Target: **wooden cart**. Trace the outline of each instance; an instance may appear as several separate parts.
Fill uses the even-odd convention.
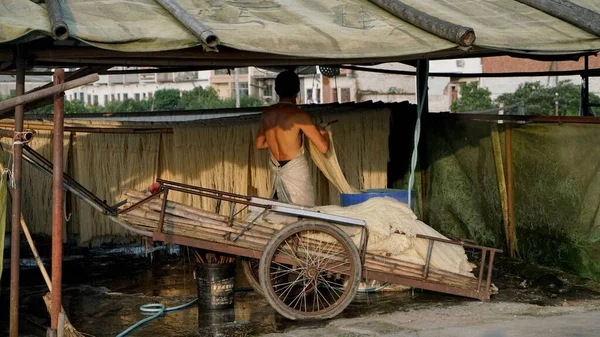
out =
[[[272,200],[252,197],[214,190],[158,179],[160,186],[158,192],[149,196],[135,196],[135,202],[126,204],[117,211],[117,218],[138,229],[151,233],[152,240],[183,245],[244,257],[245,271],[254,287],[261,292],[276,311],[287,318],[302,320],[331,318],[342,312],[353,299],[358,289],[361,279],[370,279],[489,301],[493,260],[496,252],[501,250],[476,245],[470,242],[449,240],[421,235],[416,236],[429,241],[427,258],[424,265],[367,253],[368,231],[364,220],[322,213],[298,206],[285,204]],[[429,265],[434,244],[447,244],[458,245],[478,251],[480,258],[477,278],[435,269]],[[167,200],[169,193],[174,191],[217,200],[215,212],[188,208],[176,210],[177,204]],[[287,224],[280,228],[259,224],[256,219],[274,216],[286,220]],[[180,212],[192,213],[196,223],[183,223],[172,220]],[[258,215],[251,221],[245,221],[235,218],[243,209],[249,209]],[[139,212],[143,208],[155,213],[155,217],[150,220]],[[228,204],[228,215],[219,215],[220,208]]]

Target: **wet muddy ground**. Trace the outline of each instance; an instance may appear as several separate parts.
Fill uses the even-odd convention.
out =
[[[96,336],[114,336],[146,316],[138,311],[141,305],[149,303],[162,303],[170,307],[188,302],[196,297],[196,285],[193,276],[194,264],[185,250],[157,251],[152,259],[143,256],[139,250],[99,249],[95,250],[71,252],[64,265],[63,305],[72,324],[80,331]],[[188,309],[172,312],[143,326],[129,336],[253,336],[284,331],[300,327],[322,327],[328,322],[295,322],[284,319],[274,311],[260,295],[248,289],[242,275],[238,273],[236,281],[235,309],[226,310],[204,311],[194,305]],[[493,302],[513,302],[549,306],[560,306],[569,301],[600,299],[599,287],[596,283],[554,270],[525,264],[517,261],[500,258],[496,263],[493,282],[499,289],[499,293],[493,298]],[[355,300],[338,318],[353,318],[468,303],[474,300],[441,294],[417,290],[404,292],[383,292],[368,294],[358,294]],[[21,336],[45,336],[45,330],[49,323],[48,315],[41,297],[47,292],[37,267],[31,266],[31,261],[25,259],[21,277]],[[2,279],[0,299],[2,309],[0,317],[0,334],[5,335],[8,329],[8,285],[9,273],[6,269]]]

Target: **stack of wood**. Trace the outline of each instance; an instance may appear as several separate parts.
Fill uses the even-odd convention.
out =
[[[235,262],[235,256],[227,254],[222,254],[217,252],[205,251],[200,249],[192,248],[195,258],[196,262],[200,264],[227,264]]]
[[[259,250],[263,250],[265,246],[277,229],[263,224],[253,224],[250,230],[244,230],[250,223],[235,218],[231,222],[228,216],[202,210],[172,201],[167,201],[162,231],[164,233],[184,236],[229,244],[237,246]],[[120,219],[138,228],[150,231],[156,231],[159,223],[163,200],[159,197],[118,216]],[[151,194],[127,189],[125,193],[128,203],[124,206],[127,208],[139,202]],[[239,235],[238,239],[234,243],[233,240]]]

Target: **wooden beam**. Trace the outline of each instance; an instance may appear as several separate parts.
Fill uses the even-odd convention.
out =
[[[465,47],[471,46],[474,42],[476,38],[475,33],[473,28],[467,27],[446,21],[423,12],[405,4],[398,0],[369,0],[369,1],[402,20],[439,37]]]

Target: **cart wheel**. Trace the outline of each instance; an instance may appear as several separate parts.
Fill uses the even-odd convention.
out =
[[[350,304],[356,293],[361,279],[362,269],[359,251],[348,235],[338,227],[328,223],[310,220],[303,220],[286,226],[275,235],[266,246],[259,267],[259,276],[263,294],[273,308],[285,317],[294,320],[311,320],[331,318],[339,314]],[[280,282],[281,278],[288,281]]]
[[[261,260],[255,259],[244,258],[242,262],[243,271],[246,278],[256,293],[263,294],[258,274],[259,262]]]
[[[259,294],[264,296],[261,285],[259,279],[259,264],[260,260],[256,259],[244,258],[242,262],[243,271],[246,278],[255,292]],[[298,276],[298,272],[294,273],[290,273],[287,275],[283,275],[274,281],[278,283],[282,283],[292,281]],[[314,290],[314,286],[309,286],[302,291],[311,292]]]

